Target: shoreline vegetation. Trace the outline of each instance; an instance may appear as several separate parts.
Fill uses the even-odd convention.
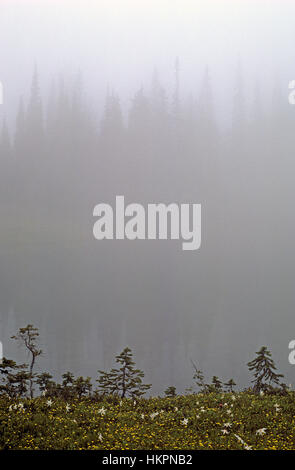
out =
[[[136,367],[131,349],[127,347],[115,358],[116,366],[109,371],[98,371],[97,387],[94,391],[90,377],[75,377],[70,371],[63,374],[61,383],[56,383],[48,372],[37,374],[34,370],[37,359],[43,352],[39,347],[39,330],[30,323],[12,336],[29,354],[30,364],[17,364],[11,359],[3,358],[0,364],[0,449],[22,450],[93,450],[97,449],[118,450],[204,449],[285,450],[295,449],[295,393],[282,382],[283,375],[278,373],[270,352],[264,345],[256,354],[255,358],[247,364],[252,376],[251,388],[235,392],[236,384],[232,378],[225,383],[215,376],[208,384],[203,373],[192,361],[194,387],[189,388],[186,395],[178,395],[175,387],[171,385],[164,391],[165,397],[144,397],[152,385],[143,383],[144,372]]]

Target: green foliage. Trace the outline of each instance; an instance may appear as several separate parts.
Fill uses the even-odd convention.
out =
[[[4,357],[1,362],[0,365],[1,382],[0,385],[0,392],[6,394],[12,398],[21,397],[26,395],[28,389],[28,385],[30,377],[29,373],[24,370],[28,366],[25,364],[18,365],[12,360],[10,360]]]
[[[75,379],[74,375],[70,372],[68,371],[62,375],[62,383],[58,388],[60,396],[67,400],[75,397],[75,389],[74,385]]]
[[[117,369],[112,369],[108,372],[102,371],[100,370],[98,371],[100,375],[99,379],[97,381],[99,385],[99,390],[102,394],[103,396],[108,395],[118,395],[119,393],[119,374]]]
[[[176,391],[176,387],[174,386],[169,386],[164,392],[167,398],[168,397],[175,397],[177,395]]]
[[[38,375],[33,373],[35,360],[42,352],[37,346],[38,330],[31,325],[19,330],[15,338],[27,348],[31,355],[31,364],[28,371],[26,364],[17,365],[14,361],[4,358],[0,364],[0,449],[134,449],[273,449],[293,449],[295,440],[294,422],[295,410],[295,394],[280,382],[281,374],[276,373],[276,367],[266,346],[257,352],[257,357],[247,365],[254,374],[254,393],[250,390],[240,393],[232,393],[236,384],[232,378],[224,386],[229,393],[223,393],[223,384],[217,376],[212,377],[212,384],[205,383],[204,373],[195,366],[194,380],[201,393],[188,396],[176,395],[176,388],[172,385],[165,390],[166,398],[141,398],[152,385],[143,383],[144,372],[136,368],[131,349],[126,347],[116,358],[117,367],[108,372],[100,371],[99,389],[92,392],[91,377],[75,377],[70,371],[63,374],[61,383],[56,383],[51,374],[44,372]],[[34,381],[44,397],[32,398]],[[258,391],[267,391],[267,396],[257,396]]]
[[[205,380],[203,372],[197,368],[196,364],[191,360],[192,365],[195,371],[194,376],[193,374],[193,379],[198,387],[201,393],[207,393],[208,391],[209,386],[205,382]]]
[[[59,397],[65,400],[69,400],[77,398],[79,399],[85,396],[90,396],[92,388],[91,379],[90,377],[85,378],[81,376],[76,378],[74,376],[71,372],[67,372],[61,376],[63,380],[61,384],[54,382],[51,375],[47,373],[43,373],[37,376],[36,382],[39,386],[41,392],[48,397]]]
[[[102,399],[95,401],[87,397],[75,398],[68,401],[58,398],[37,397],[33,399],[10,399],[6,396],[0,396],[0,450],[9,449],[38,450],[94,450],[98,449],[129,450],[145,449],[156,450],[172,449],[221,450],[241,450],[248,448],[255,450],[294,450],[295,434],[294,420],[295,412],[295,393],[290,391],[284,396],[261,395],[246,392],[232,393],[211,393],[161,398],[157,397],[137,399],[134,407],[134,398],[123,398],[109,395]]]
[[[211,384],[215,390],[215,391],[219,392],[222,391],[222,383],[220,379],[216,376],[213,376],[212,380],[212,384]]]
[[[85,378],[81,376],[74,380],[74,390],[80,400],[83,396],[90,396],[92,387],[91,380],[91,378],[89,377]]]
[[[205,393],[218,392],[222,391],[223,387],[221,380],[216,376],[213,376],[211,384],[205,383],[205,380],[203,372],[197,368],[196,364],[191,360],[191,362],[195,371],[193,378],[201,393]]]
[[[30,324],[28,324],[25,328],[20,328],[17,334],[12,337],[27,349],[31,355],[31,361],[29,369],[29,382],[30,396],[32,399],[34,394],[33,381],[34,377],[33,370],[35,363],[37,357],[42,354],[42,350],[38,348],[37,343],[39,335],[38,328],[37,328]]]
[[[117,368],[113,368],[108,372],[99,370],[98,389],[92,392],[91,378],[80,376],[76,378],[71,372],[67,372],[62,375],[62,384],[56,383],[53,379],[52,375],[46,372],[36,375],[33,371],[36,359],[43,352],[37,345],[39,334],[38,329],[30,324],[24,328],[20,328],[17,334],[12,337],[27,349],[31,356],[31,362],[28,371],[26,364],[17,365],[14,361],[4,358],[0,366],[0,395],[5,394],[12,398],[21,397],[26,397],[28,392],[33,399],[33,383],[37,384],[41,393],[49,398],[60,398],[66,400],[80,399],[87,396],[95,402],[103,398],[108,400],[127,397],[140,398],[150,389],[151,385],[143,383],[144,372],[136,368],[131,349],[127,347],[116,357]],[[284,375],[276,373],[276,367],[269,351],[266,347],[262,347],[257,353],[257,357],[248,364],[249,370],[254,372],[253,389],[254,393],[265,392],[274,395],[288,395],[287,386],[279,381]],[[195,371],[193,378],[201,393],[206,394],[220,392],[224,389],[232,393],[236,384],[232,378],[224,384],[217,376],[213,376],[211,384],[206,383],[203,372],[191,361]],[[173,385],[164,391],[166,397],[172,398],[176,397],[176,389]],[[193,389],[191,387],[188,392],[192,393]]]
[[[52,375],[48,373],[45,372],[38,375],[37,376],[36,382],[39,386],[39,388],[43,395],[47,394],[49,396],[57,396],[58,394],[58,384],[52,380]]]
[[[227,391],[232,393],[236,384],[233,379],[231,379],[226,383],[224,383],[224,387],[225,387]]]
[[[254,383],[253,390],[255,393],[271,391],[273,389],[272,384],[276,385],[280,385],[284,387],[286,385],[280,384],[280,380],[283,376],[282,374],[278,374],[275,372],[277,369],[273,360],[270,352],[264,345],[260,350],[256,352],[257,357],[251,361],[247,364],[250,371],[254,373],[254,378],[252,381],[253,385]]]
[[[143,384],[142,379],[145,376],[142,370],[134,368],[135,364],[132,352],[130,348],[126,347],[120,354],[116,356],[116,362],[122,366],[117,369],[113,368],[110,372],[98,371],[101,375],[97,381],[99,384],[99,389],[103,395],[108,394],[120,395],[122,399],[127,396],[135,397],[139,397],[145,394],[146,391],[150,389],[151,385],[149,384]]]

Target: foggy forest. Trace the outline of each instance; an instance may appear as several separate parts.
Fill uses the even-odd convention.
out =
[[[93,376],[99,368],[107,368],[114,354],[127,345],[132,346],[155,391],[171,384],[182,389],[190,383],[191,359],[200,363],[202,368],[226,377],[234,375],[242,384],[247,382],[247,371],[239,366],[254,348],[266,341],[275,349],[284,331],[280,326],[292,319],[293,290],[286,280],[286,272],[291,279],[294,267],[289,254],[292,231],[279,229],[291,224],[290,211],[292,203],[293,183],[288,168],[292,157],[294,114],[287,101],[280,99],[281,88],[274,89],[271,106],[266,110],[257,87],[251,111],[246,112],[244,87],[239,64],[233,98],[232,126],[225,131],[220,130],[214,111],[210,71],[206,68],[197,98],[179,99],[179,61],[175,59],[174,93],[169,97],[156,71],[151,75],[150,89],[139,88],[134,94],[125,119],[120,104],[120,96],[108,89],[100,123],[83,99],[83,78],[78,72],[70,85],[61,78],[53,80],[47,102],[43,101],[36,66],[26,102],[21,98],[15,121],[15,132],[11,135],[3,118],[0,144],[1,164],[2,247],[1,290],[1,332],[6,350],[10,352],[9,336],[27,321],[38,326],[44,339],[42,364],[58,375],[66,369]],[[174,241],[95,241],[92,234],[93,208],[97,201],[112,202],[116,194],[124,194],[127,201],[203,202],[203,248],[192,256],[179,252]],[[288,353],[286,337],[286,351],[277,350],[281,356]]]
[[[192,384],[192,361],[209,377],[234,378],[239,388],[247,387],[250,378],[247,363],[262,345],[271,350],[287,384],[292,383],[294,373],[288,361],[289,342],[294,339],[294,183],[295,107],[288,102],[288,83],[295,79],[294,56],[294,2],[258,1],[142,1],[140,7],[133,0],[85,1],[42,2],[14,0],[0,3],[0,80],[3,85],[3,102],[0,106],[0,206],[1,228],[0,254],[0,334],[4,356],[24,363],[23,353],[10,338],[20,328],[32,323],[40,331],[40,346],[44,352],[36,365],[36,372],[49,371],[57,381],[67,369],[78,375],[97,377],[97,370],[109,370],[115,356],[126,347],[130,348],[154,395],[173,385],[180,394]],[[126,203],[202,204],[202,242],[199,250],[183,252],[176,240],[96,240],[93,235],[94,207],[100,203],[114,205],[117,194],[124,196]]]

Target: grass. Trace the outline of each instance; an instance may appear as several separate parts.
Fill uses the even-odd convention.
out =
[[[206,395],[198,394],[168,398],[154,398],[136,400],[113,398],[97,401],[85,398],[68,402],[58,399],[39,398],[14,400],[0,396],[0,449],[77,450],[91,449],[122,450],[144,449],[149,450],[160,449],[173,450],[206,449],[295,450],[295,393],[290,391],[286,396],[257,396],[246,392],[221,394],[213,393]]]

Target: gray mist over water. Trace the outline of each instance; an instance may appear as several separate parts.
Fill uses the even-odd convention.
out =
[[[39,369],[50,371],[57,378],[68,369],[78,375],[97,377],[97,369],[111,368],[115,355],[128,345],[134,351],[137,365],[145,371],[146,381],[153,384],[152,393],[161,393],[168,385],[175,385],[179,393],[192,383],[191,359],[210,377],[217,375],[225,380],[233,377],[240,387],[248,385],[249,377],[246,364],[262,344],[269,347],[280,370],[285,373],[287,383],[292,382],[293,372],[288,362],[288,344],[295,334],[294,315],[295,297],[294,228],[294,138],[295,108],[288,104],[288,83],[295,78],[294,45],[294,2],[264,1],[257,2],[235,1],[65,1],[2,1],[0,8],[0,78],[4,88],[4,104],[0,106],[0,219],[0,339],[3,343],[5,356],[24,362],[24,354],[9,338],[20,327],[32,323],[39,328],[44,355],[39,361]],[[114,206],[116,195],[124,195],[127,203],[202,203],[202,245],[199,251],[182,251],[180,241],[96,241],[93,236],[93,207],[102,201]]]

